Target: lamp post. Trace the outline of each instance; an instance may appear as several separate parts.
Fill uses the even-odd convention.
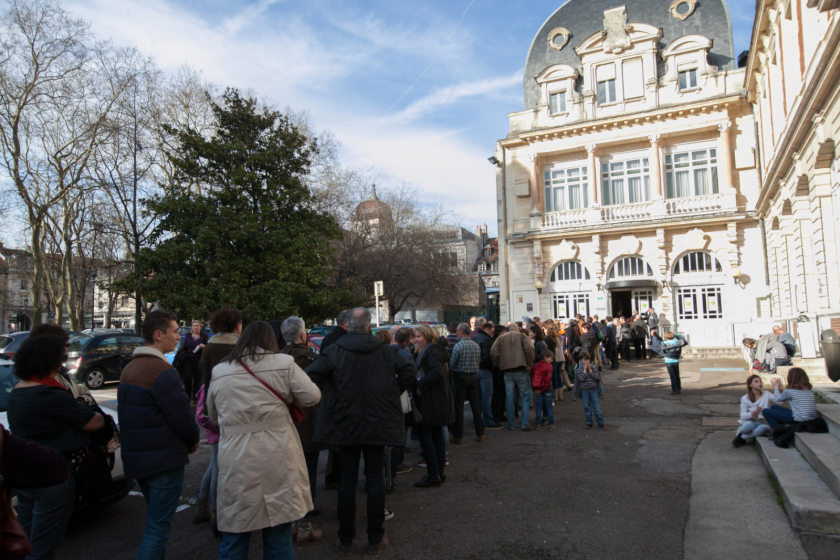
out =
[[[2,316],[3,326],[3,332],[8,332],[8,324],[7,320],[6,313],[8,302],[8,296],[9,292],[8,287],[8,280],[9,272],[7,267],[4,273],[4,278],[3,301],[3,312]]]
[[[28,305],[28,297],[24,296],[22,304],[23,302],[21,313],[20,322],[20,326],[19,331],[23,331],[25,326],[26,317],[25,312]]]
[[[91,329],[95,329],[95,284],[98,274],[95,272],[91,274],[92,284],[92,295],[91,300],[92,312],[92,316]]]

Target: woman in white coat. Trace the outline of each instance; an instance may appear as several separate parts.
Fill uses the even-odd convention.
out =
[[[740,418],[741,424],[732,443],[736,448],[746,444],[746,440],[761,436],[771,432],[771,428],[764,420],[761,413],[763,409],[770,407],[770,403],[776,403],[773,393],[763,390],[763,379],[758,375],[750,375],[747,381],[747,394],[742,397],[740,405]]]
[[[287,406],[275,393],[279,393],[287,403],[307,407],[319,404],[321,391],[294,362],[291,356],[279,354],[273,330],[267,323],[259,321],[251,324],[245,329],[230,355],[213,369],[206,404],[209,417],[220,433],[218,454],[217,519],[218,528],[223,535],[219,556],[220,560],[247,559],[251,531],[262,530],[264,559],[294,559],[292,540],[292,523],[304,517],[313,507],[303,449]]]

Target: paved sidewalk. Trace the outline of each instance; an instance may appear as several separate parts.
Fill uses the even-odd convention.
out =
[[[702,440],[693,458],[689,519],[685,533],[685,560],[740,560],[764,555],[755,553],[762,550],[772,551],[770,556],[787,560],[808,560],[802,544],[782,506],[778,504],[775,493],[768,482],[766,469],[752,446],[734,449],[731,444],[735,430],[712,432]]]

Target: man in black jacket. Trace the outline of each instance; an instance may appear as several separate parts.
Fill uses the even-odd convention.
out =
[[[351,312],[350,310],[342,310],[336,318],[337,328],[323,338],[320,348],[321,354],[328,348],[347,334],[347,320]],[[330,447],[328,455],[327,465],[325,477],[325,486],[332,489],[338,488],[340,477],[340,457],[335,448]]]
[[[472,340],[478,344],[481,352],[479,367],[477,378],[479,386],[479,400],[481,404],[482,416],[486,429],[501,429],[501,425],[495,423],[491,405],[493,392],[493,370],[494,366],[490,355],[493,342],[492,335],[495,329],[493,322],[484,322],[479,331],[473,336]]]
[[[355,308],[346,320],[347,334],[320,354],[318,358],[306,371],[322,392],[313,441],[339,447],[341,472],[338,494],[339,538],[338,548],[342,554],[350,554],[355,533],[356,490],[360,457],[364,454],[367,499],[369,553],[379,553],[389,545],[384,533],[385,492],[383,467],[385,446],[398,447],[405,444],[405,429],[400,394],[411,386],[416,376],[415,365],[402,356],[396,348],[371,335],[371,314],[365,308]]]
[[[647,323],[642,319],[641,315],[636,314],[633,322],[631,326],[632,337],[635,348],[635,355],[637,360],[647,359],[646,340],[649,336],[649,333]]]
[[[605,354],[610,363],[610,370],[618,370],[617,343],[617,329],[612,317],[607,317],[607,324],[604,330],[604,334],[605,338],[604,342]]]
[[[326,349],[348,333],[347,326],[347,321],[352,310],[343,310],[338,314],[336,322],[338,326],[333,331],[325,336],[321,342],[320,351],[323,353]]]

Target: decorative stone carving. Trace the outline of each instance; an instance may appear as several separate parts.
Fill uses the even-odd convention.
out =
[[[568,43],[570,37],[570,33],[567,29],[560,27],[550,31],[548,38],[548,43],[550,47],[559,51]]]
[[[619,54],[632,46],[632,43],[628,31],[632,30],[632,26],[628,26],[627,21],[627,11],[625,5],[605,11],[603,23],[606,36],[603,42],[603,52],[608,53]]]
[[[656,232],[657,248],[664,252],[665,246],[666,248],[665,228],[657,228]]]
[[[563,239],[557,248],[556,253],[558,260],[564,261],[576,259],[579,253],[579,248],[574,242]]]
[[[592,144],[587,144],[584,146],[587,152],[590,154],[594,153],[597,148],[597,144],[591,143]]]
[[[732,126],[732,122],[729,120],[726,121],[717,125],[720,132],[728,132]]]
[[[651,144],[653,144],[658,143],[661,137],[661,134],[657,133],[653,133],[648,136],[648,138]]]
[[[641,248],[641,241],[634,235],[624,235],[620,240],[618,244],[621,249],[623,254],[628,254],[633,255],[640,254]]]
[[[593,252],[596,254],[600,254],[601,252],[601,239],[600,234],[594,234],[592,237],[593,248]]]
[[[670,9],[672,16],[676,19],[683,21],[693,14],[696,8],[697,0],[673,0]]]
[[[709,236],[699,228],[692,229],[684,237],[684,244],[687,250],[697,251],[705,249],[707,247],[709,240]]]

